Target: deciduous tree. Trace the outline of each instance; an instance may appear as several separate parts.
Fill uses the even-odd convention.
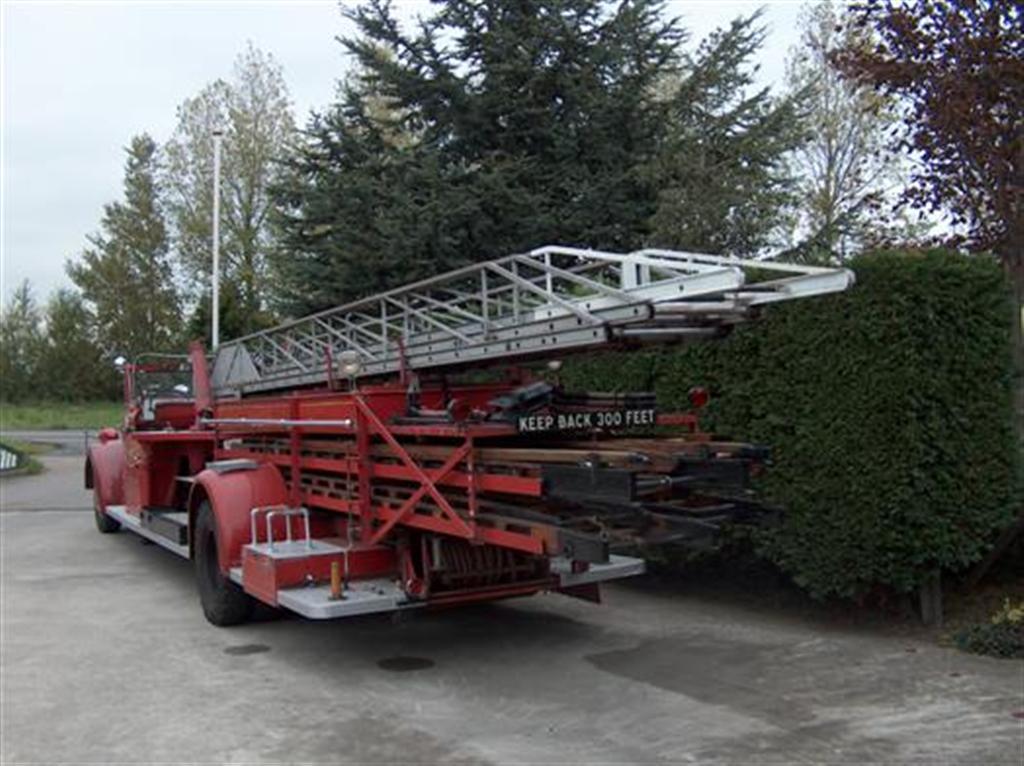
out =
[[[871,39],[862,28],[842,24],[843,12],[832,1],[806,6],[801,17],[801,41],[793,50],[787,68],[788,91],[804,105],[809,138],[794,151],[790,164],[797,181],[797,235],[806,245],[799,250],[806,261],[843,262],[881,230],[879,218],[903,178],[903,161],[891,145],[888,132],[896,121],[895,99],[865,84],[844,78],[832,61],[837,50],[867,50]]]
[[[948,212],[961,232],[961,243],[973,250],[994,250],[1000,257],[1013,284],[1015,305],[1012,323],[1017,364],[1017,407],[1020,433],[1024,436],[1024,180],[1024,34],[1024,6],[1016,0],[911,0],[869,0],[854,5],[854,22],[872,30],[878,39],[871,48],[844,49],[836,59],[848,77],[899,97],[905,105],[905,143],[920,158],[906,201],[924,208]]]
[[[295,134],[290,99],[282,69],[272,56],[250,45],[236,60],[232,80],[215,80],[179,106],[177,128],[165,147],[166,165],[163,176],[176,253],[185,274],[202,301],[209,304],[212,264],[212,226],[213,132],[218,129],[224,133],[222,146],[220,252],[223,283],[228,283],[241,302],[241,324],[236,331],[244,333],[265,325],[270,321],[265,311],[273,286],[267,278],[267,257],[274,244],[269,218],[271,203],[268,190],[279,174],[279,161]],[[231,337],[233,327],[224,325],[225,337]]]

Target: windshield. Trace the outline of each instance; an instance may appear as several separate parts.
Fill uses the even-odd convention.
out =
[[[139,408],[141,420],[152,420],[155,416],[155,407],[160,402],[179,400],[189,400],[192,396],[192,373],[190,361],[187,357],[178,357],[146,355],[133,365],[131,390],[133,403]]]

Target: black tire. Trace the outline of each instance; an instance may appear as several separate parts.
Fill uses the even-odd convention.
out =
[[[103,509],[98,488],[94,488],[94,518],[97,529],[104,534],[117,533],[120,529],[121,523],[106,514]]]
[[[255,601],[220,571],[216,525],[212,509],[208,501],[203,501],[198,509],[194,531],[194,546],[193,561],[200,601],[207,620],[214,625],[224,627],[244,623],[251,617]]]

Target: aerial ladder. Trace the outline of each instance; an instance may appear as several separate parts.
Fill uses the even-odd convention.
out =
[[[665,543],[708,544],[724,523],[758,521],[766,511],[751,494],[748,480],[768,459],[767,447],[716,438],[700,429],[697,413],[707,400],[706,389],[693,388],[688,412],[661,412],[651,392],[568,391],[559,384],[557,368],[571,354],[722,337],[772,303],[844,291],[854,283],[849,270],[656,249],[622,253],[552,246],[478,263],[221,344],[210,359],[197,344],[186,359],[135,360],[124,365],[127,410],[121,429],[105,429],[86,460],[86,484],[94,490],[96,523],[103,533],[127,528],[192,561],[206,618],[221,626],[245,621],[257,601],[317,619],[490,600],[550,591],[597,601],[601,582],[642,573],[644,546]]]

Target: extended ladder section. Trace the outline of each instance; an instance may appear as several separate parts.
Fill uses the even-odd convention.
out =
[[[504,359],[551,356],[618,342],[662,342],[720,335],[724,328],[748,318],[754,308],[765,304],[841,291],[854,284],[850,270],[655,249],[622,254],[549,245],[524,254],[483,262],[316,314],[220,345],[216,357],[211,381],[218,395],[246,394],[321,384],[337,379],[384,375],[406,369],[424,371]]]

